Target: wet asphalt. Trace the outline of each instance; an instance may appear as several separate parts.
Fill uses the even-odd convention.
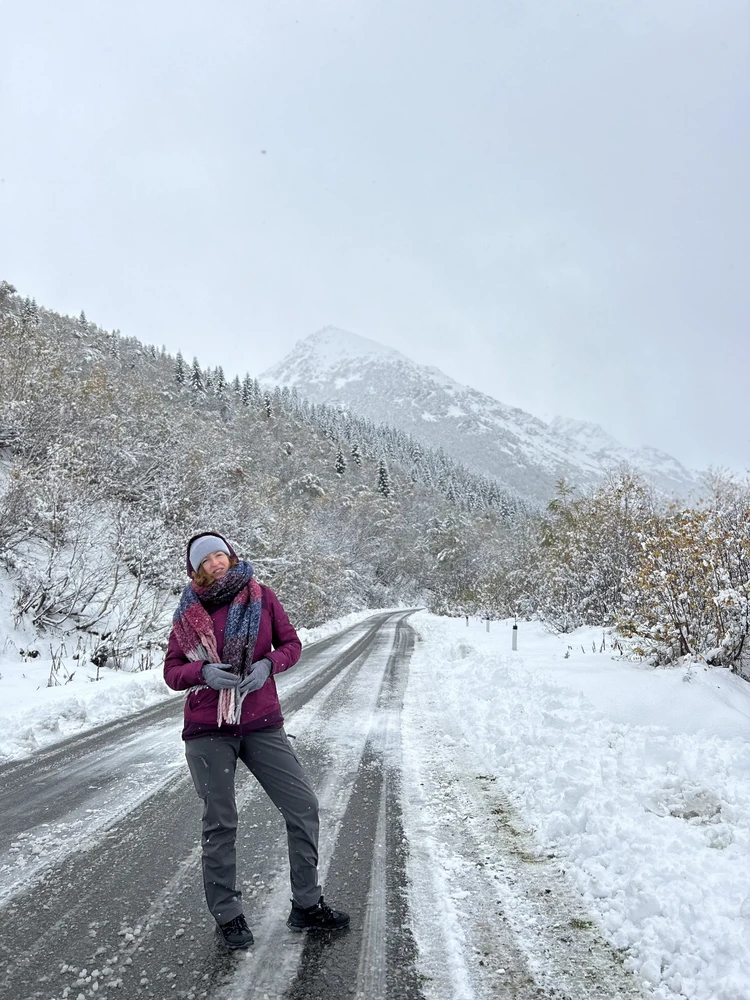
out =
[[[407,678],[406,669],[413,645],[413,632],[405,623],[399,621],[377,701],[377,716],[385,723],[368,738],[343,820],[326,882],[326,891],[334,899],[346,899],[351,918],[351,929],[344,935],[307,935],[297,974],[286,996],[291,1000],[323,1000],[335,997],[397,997],[406,1000],[423,1000],[416,964],[416,948],[409,924],[406,902],[405,844],[399,802],[398,769],[387,757],[395,750],[393,738]]]
[[[106,996],[155,998],[328,998],[422,998],[406,898],[406,851],[399,806],[398,721],[413,640],[407,613],[384,613],[308,648],[280,693],[289,730],[306,711],[307,728],[294,744],[314,788],[323,790],[321,816],[331,832],[325,875],[325,898],[351,912],[351,928],[336,934],[294,934],[284,926],[289,907],[286,843],[281,817],[251,777],[238,771],[238,861],[245,911],[257,942],[248,952],[228,953],[219,946],[204,902],[200,869],[200,804],[184,765],[180,738],[182,699],[178,698],[60,744],[29,759],[0,767],[0,891],[0,998],[52,1000]],[[350,752],[332,749],[325,732],[351,725],[363,692],[374,692],[367,732],[352,736]]]

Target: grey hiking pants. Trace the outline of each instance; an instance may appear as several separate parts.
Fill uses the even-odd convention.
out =
[[[290,866],[292,897],[302,907],[314,906],[321,894],[317,871],[319,823],[318,803],[284,731],[280,728],[252,732],[241,738],[213,735],[187,740],[185,744],[187,761],[196,790],[204,804],[202,824],[202,863],[205,893],[209,911],[220,925],[243,913],[240,890],[236,886],[236,851],[237,811],[235,797],[235,771],[238,758],[246,765],[280,811],[286,823]]]

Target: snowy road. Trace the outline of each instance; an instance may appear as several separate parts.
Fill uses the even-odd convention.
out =
[[[228,954],[217,948],[203,900],[198,847],[200,804],[187,775],[179,733],[181,697],[0,770],[0,996],[22,1000],[111,996],[230,1000],[245,998],[390,998],[444,1000],[499,997],[614,1000],[639,994],[613,954],[599,941],[560,872],[527,845],[506,803],[493,796],[492,776],[482,776],[452,734],[434,692],[422,677],[408,678],[415,638],[407,612],[383,613],[308,648],[297,667],[278,678],[287,729],[321,801],[321,872],[327,898],[351,911],[351,930],[336,936],[296,936],[284,927],[289,905],[286,841],[280,817],[253,781],[238,771],[238,862],[246,914],[257,941],[249,952]]]

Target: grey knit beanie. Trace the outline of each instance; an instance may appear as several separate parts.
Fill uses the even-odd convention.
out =
[[[207,534],[199,537],[194,541],[190,547],[189,554],[189,559],[194,571],[198,570],[203,560],[212,553],[219,551],[231,556],[229,548],[226,542],[220,537],[215,535]]]

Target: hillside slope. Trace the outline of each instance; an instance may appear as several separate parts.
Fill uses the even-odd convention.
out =
[[[512,407],[451,379],[436,368],[418,365],[396,350],[335,327],[327,327],[299,342],[288,356],[260,376],[263,382],[291,387],[314,402],[338,406],[376,422],[387,423],[406,432],[429,447],[440,448],[473,471],[496,478],[502,485],[534,503],[544,503],[554,494],[556,481],[563,478],[579,486],[597,485],[609,471],[625,463],[664,493],[686,497],[696,489],[698,479],[674,458],[653,448],[628,449],[595,425],[558,418],[549,424],[518,408]]]
[[[74,320],[24,301],[0,284],[0,562],[13,578],[12,614],[31,629],[117,631],[124,656],[135,645],[162,636],[163,625],[149,604],[152,595],[175,595],[184,585],[184,542],[195,530],[222,530],[253,563],[260,579],[276,589],[298,625],[310,625],[361,608],[429,601],[452,572],[444,553],[460,551],[466,571],[476,575],[491,556],[491,538],[502,533],[515,505],[493,482],[470,474],[440,454],[413,449],[405,435],[359,421],[341,422],[339,415],[288,392],[263,393],[249,375],[228,382],[221,369],[186,364],[181,357],[101,329],[83,317]],[[123,609],[114,625],[110,620],[115,607]]]

